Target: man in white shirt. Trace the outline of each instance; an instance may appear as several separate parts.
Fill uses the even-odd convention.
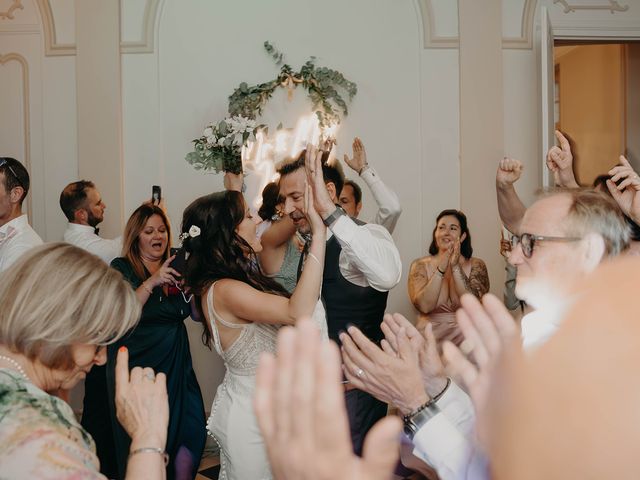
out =
[[[337,204],[344,180],[338,169],[325,163],[322,167],[323,175],[317,175],[318,183],[313,185],[313,204],[329,229],[323,275],[322,299],[325,307],[330,338],[339,343],[339,332],[345,329],[349,323],[359,326],[372,341],[379,342],[383,337],[380,327],[387,301],[388,291],[400,282],[402,266],[399,253],[388,230],[381,226],[353,221]],[[283,165],[278,171],[280,175],[280,193],[284,200],[284,211],[293,221],[298,231],[303,234],[310,234],[310,227],[304,213],[305,195],[307,178],[304,167],[304,151],[297,160]],[[364,437],[373,424],[386,414],[387,405],[363,391],[353,389],[346,392],[346,398],[354,450],[357,454],[361,453]]]
[[[361,140],[356,137],[353,143],[353,156],[344,155],[344,160],[347,165],[354,170],[367,185],[371,191],[379,207],[374,218],[370,223],[382,225],[392,234],[402,211],[398,197],[382,180],[378,174],[368,163],[365,149]],[[346,180],[339,195],[339,202],[347,214],[354,218],[358,218],[362,205],[362,191],[359,185],[351,180]]]
[[[22,204],[28,192],[30,183],[28,172],[20,162],[13,158],[7,157],[0,157],[0,272],[4,271],[24,253],[31,248],[43,244],[42,240],[29,224],[27,214],[22,214]]]
[[[60,206],[69,222],[64,234],[64,241],[84,249],[96,255],[108,264],[115,258],[121,255],[122,249],[122,237],[111,239],[103,239],[98,234],[97,225],[103,221],[106,207],[99,192],[92,181],[82,180],[68,184],[60,195]]]

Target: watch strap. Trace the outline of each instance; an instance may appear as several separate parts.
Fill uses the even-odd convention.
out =
[[[433,402],[429,402],[429,404],[414,414],[403,418],[405,434],[411,439],[413,439],[414,435],[430,420],[438,414],[442,410]]]
[[[340,216],[345,215],[345,213],[341,207],[337,206],[336,206],[335,210],[327,217],[323,219],[323,224],[324,222],[325,226],[330,227]]]

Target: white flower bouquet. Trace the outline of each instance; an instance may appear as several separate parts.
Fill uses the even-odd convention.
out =
[[[196,170],[203,170],[219,172],[226,171],[238,174],[242,172],[242,161],[241,157],[242,147],[255,140],[256,133],[265,126],[257,124],[255,120],[238,115],[224,119],[216,124],[210,124],[205,128],[201,137],[193,140],[195,150],[187,154],[186,159]]]

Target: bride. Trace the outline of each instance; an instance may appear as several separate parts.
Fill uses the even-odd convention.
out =
[[[182,225],[183,236],[189,235],[182,244],[189,255],[184,273],[185,282],[200,299],[198,305],[204,327],[203,339],[208,346],[212,344],[224,361],[226,368],[225,378],[217,390],[207,428],[220,447],[221,470],[219,478],[223,480],[259,480],[272,478],[263,442],[257,426],[252,406],[256,370],[260,354],[265,351],[275,353],[278,326],[295,323],[300,317],[313,317],[325,337],[327,330],[324,310],[319,300],[326,242],[326,227],[313,207],[312,194],[308,185],[305,200],[307,217],[312,229],[313,238],[299,282],[291,295],[275,281],[262,273],[256,255],[262,248],[256,233],[256,226],[241,193],[236,191],[217,192],[197,199],[185,209]],[[321,154],[309,147],[306,162],[309,176],[320,170],[319,163]]]

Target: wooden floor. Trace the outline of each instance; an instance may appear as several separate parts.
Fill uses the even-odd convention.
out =
[[[201,462],[196,480],[202,480],[217,479],[219,471],[219,457],[216,455],[211,455],[207,456],[206,453]]]

